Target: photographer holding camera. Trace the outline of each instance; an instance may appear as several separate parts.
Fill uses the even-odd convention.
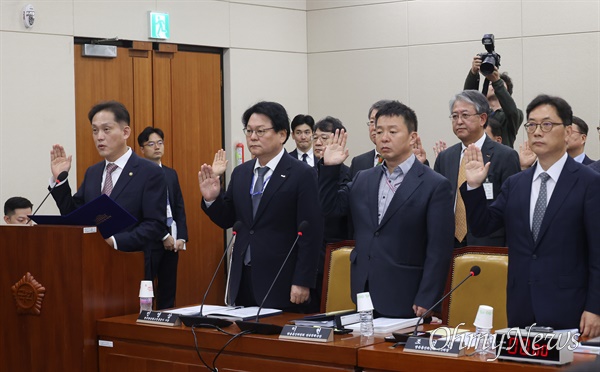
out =
[[[502,143],[512,148],[519,128],[521,126],[524,117],[522,111],[517,108],[515,103],[511,96],[513,89],[512,79],[505,73],[500,74],[498,68],[500,65],[500,55],[494,52],[494,38],[493,34],[485,34],[482,40],[483,45],[485,45],[487,52],[476,55],[473,59],[471,68],[465,81],[464,90],[478,90],[480,81],[480,72],[486,79],[484,83],[483,91],[493,112],[489,115],[500,122],[502,126]],[[486,84],[490,83],[486,95]]]

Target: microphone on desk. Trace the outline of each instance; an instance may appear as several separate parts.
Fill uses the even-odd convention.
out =
[[[224,319],[207,317],[203,315],[203,309],[208,293],[225,258],[232,247],[236,239],[237,231],[243,227],[243,223],[240,221],[236,221],[233,226],[232,232],[232,236],[212,277],[206,290],[202,300],[199,312],[197,315],[183,315],[179,317],[186,325],[191,324],[198,327],[207,326],[212,326],[225,327],[231,325],[233,322]]]
[[[297,236],[292,245],[280,268],[263,299],[258,309],[255,321],[236,321],[236,323],[241,330],[256,334],[270,335],[275,334],[279,334],[283,328],[283,327],[273,324],[259,323],[260,314],[265,302],[269,295],[293,250],[303,233],[310,224],[304,220],[299,224],[298,229]]]
[[[432,312],[435,307],[441,303],[447,297],[471,277],[479,275],[481,272],[481,268],[475,264],[469,271],[469,275],[465,278],[447,293],[437,302],[426,311],[419,319],[412,334],[400,333],[392,333],[398,342],[406,341],[410,337],[420,337],[427,336],[427,332],[419,333],[418,332],[419,325],[424,318]]]
[[[68,176],[68,172],[66,171],[62,171],[58,176],[54,184],[46,196],[39,205],[37,209],[35,210],[31,216],[34,216],[40,208],[44,203],[48,197],[59,184],[66,180]],[[30,217],[28,222],[32,220]]]

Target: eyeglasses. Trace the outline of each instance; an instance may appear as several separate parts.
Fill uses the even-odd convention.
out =
[[[527,132],[531,134],[535,132],[538,126],[541,128],[542,132],[550,132],[554,126],[561,125],[564,123],[544,122],[539,124],[531,122],[527,122],[529,123],[524,124],[524,126]]]
[[[250,137],[254,134],[255,134],[259,137],[260,137],[264,136],[266,132],[270,129],[275,129],[272,127],[270,128],[264,128],[256,130],[244,128],[243,130],[244,134],[248,137]]]
[[[585,134],[579,131],[573,130],[572,129],[572,133],[577,133],[583,135]]]
[[[367,122],[366,123],[367,126],[375,125],[375,120],[371,120]]]
[[[459,114],[453,113],[455,114],[451,114],[449,117],[452,121],[453,122],[457,122],[459,118],[463,121],[465,121],[469,119],[470,117],[482,115],[477,113],[473,114],[469,114],[465,113]]]
[[[164,145],[164,141],[160,140],[155,142],[154,141],[148,142],[144,145],[142,146],[145,147],[155,147],[155,145],[158,145],[160,147]]]

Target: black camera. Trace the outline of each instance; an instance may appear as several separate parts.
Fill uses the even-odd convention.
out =
[[[482,39],[482,44],[486,47],[487,52],[478,54],[482,61],[480,68],[482,74],[486,76],[494,72],[494,67],[500,67],[500,60],[501,56],[495,52],[494,38],[494,34],[485,34]]]

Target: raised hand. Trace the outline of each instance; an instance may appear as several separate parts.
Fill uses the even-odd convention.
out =
[[[464,155],[462,155],[466,158],[465,169],[465,174],[467,183],[471,188],[476,188],[482,185],[486,178],[490,167],[490,162],[484,165],[483,158],[481,151],[478,147],[471,143],[465,151]]]
[[[228,162],[226,158],[226,151],[222,149],[219,149],[215,155],[214,158],[212,165],[212,169],[214,174],[219,177],[225,173]]]
[[[56,180],[59,174],[64,171],[69,171],[71,167],[72,161],[72,155],[67,156],[63,147],[58,144],[54,144],[50,153],[51,157],[51,171],[54,179]]]
[[[473,75],[477,75],[479,73],[482,62],[481,57],[478,55],[477,55],[473,57],[471,72]]]
[[[521,170],[529,169],[537,159],[537,155],[532,151],[526,139],[519,147],[519,158]]]
[[[218,176],[213,173],[212,167],[206,164],[203,164],[198,174],[199,184],[200,190],[205,201],[210,202],[214,201],[218,196],[220,192],[220,181]]]
[[[426,152],[424,149],[419,135],[417,134],[416,140],[414,144],[413,145],[413,152],[418,160],[422,163],[424,163],[427,159]]]
[[[343,130],[335,130],[335,132],[331,142],[326,147],[323,153],[323,160],[325,165],[335,165],[343,163],[347,159],[349,155],[349,151],[346,147],[347,137],[347,133]]]
[[[447,149],[447,144],[442,140],[438,140],[434,145],[433,150],[436,157],[443,151]]]

